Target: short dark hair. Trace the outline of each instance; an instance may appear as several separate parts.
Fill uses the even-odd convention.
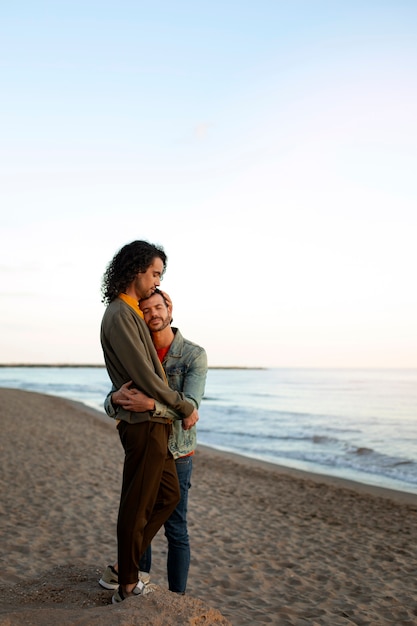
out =
[[[152,296],[156,295],[160,295],[162,298],[167,308],[168,308],[168,302],[165,297],[162,291],[158,288],[156,288],[154,292],[152,294],[145,298],[141,298],[139,301],[139,305],[140,304],[151,298]]]
[[[160,289],[156,288],[154,292],[149,296],[147,298],[143,298],[139,300],[139,305],[144,302],[145,302],[153,296],[156,295],[160,295],[163,300],[166,307],[168,310],[168,302],[163,293]],[[169,323],[172,324],[173,320],[172,316]]]
[[[143,240],[136,240],[122,247],[115,255],[107,267],[102,279],[102,284],[101,288],[102,296],[102,302],[107,304],[114,300],[119,294],[124,292],[134,279],[138,272],[145,272],[156,257],[160,258],[163,263],[163,269],[162,274],[164,274],[167,264],[167,256],[162,247]]]

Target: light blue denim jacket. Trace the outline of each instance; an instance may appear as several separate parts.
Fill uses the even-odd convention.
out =
[[[196,344],[184,338],[178,329],[173,327],[174,339],[167,354],[164,359],[162,364],[166,374],[168,383],[170,388],[184,393],[185,397],[198,409],[203,398],[207,373],[207,356],[205,350]],[[193,426],[190,430],[184,431],[182,427],[182,416],[171,409],[167,406],[155,401],[154,415],[173,420],[172,431],[169,441],[168,446],[174,458],[185,456],[194,451],[197,445],[196,426]],[[104,407],[108,416],[117,419],[117,408],[111,404],[111,394],[116,390],[113,386],[104,403]]]

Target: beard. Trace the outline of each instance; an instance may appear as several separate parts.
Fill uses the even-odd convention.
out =
[[[155,317],[150,320],[149,321],[148,326],[151,332],[159,332],[163,330],[168,326],[169,326],[171,322],[171,318],[168,314],[167,316],[163,318],[159,317]]]

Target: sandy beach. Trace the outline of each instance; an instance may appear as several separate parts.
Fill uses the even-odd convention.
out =
[[[301,626],[417,624],[417,496],[304,473],[199,447],[195,456],[189,508],[189,522],[192,556],[187,596],[178,596],[166,590],[166,540],[161,530],[153,542],[152,582],[157,586],[154,593],[112,606],[111,593],[100,588],[97,582],[104,567],[116,556],[116,523],[123,459],[123,453],[114,422],[98,412],[77,403],[50,396],[0,388],[1,452],[1,513],[0,626],[50,626],[60,624],[115,626],[190,624],[194,625],[229,624],[236,626],[266,624]]]

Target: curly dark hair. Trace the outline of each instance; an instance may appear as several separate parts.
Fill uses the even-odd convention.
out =
[[[107,304],[114,300],[119,294],[124,292],[128,286],[135,278],[138,272],[145,272],[152,263],[157,256],[163,261],[163,273],[165,272],[167,264],[167,256],[162,248],[143,240],[136,240],[122,247],[115,255],[112,260],[108,265],[102,279],[102,284],[101,288],[102,296],[102,302]]]

